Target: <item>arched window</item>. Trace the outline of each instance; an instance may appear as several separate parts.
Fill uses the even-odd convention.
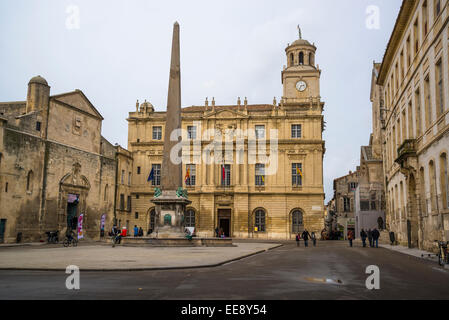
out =
[[[294,56],[292,52],[290,55],[290,66],[293,66],[294,64]]]
[[[304,64],[304,53],[301,51],[299,54],[299,64],[302,65]]]
[[[303,215],[302,211],[298,210],[294,210],[292,214],[292,233],[296,234],[303,230]]]
[[[443,153],[440,157],[440,180],[441,188],[442,202],[443,208],[449,208],[449,183],[447,165],[447,157],[446,153]]]
[[[425,187],[426,189],[425,180],[425,172],[423,167],[421,167],[420,170],[420,186],[421,184],[420,193],[420,201],[422,214],[427,215],[428,211],[428,208],[426,200],[426,192]]]
[[[156,214],[155,210],[153,208],[150,212],[150,230],[155,230]]]
[[[314,55],[311,51],[311,53],[309,53],[309,65],[314,66],[315,62],[314,61]]]
[[[266,218],[265,211],[261,209],[258,209],[255,213],[255,227],[257,228],[257,232],[265,232],[266,226]]]
[[[191,209],[188,209],[185,215],[185,227],[195,227],[195,211]]]
[[[33,176],[33,172],[31,169],[28,173],[27,178],[27,184],[26,189],[27,191],[32,192]]]

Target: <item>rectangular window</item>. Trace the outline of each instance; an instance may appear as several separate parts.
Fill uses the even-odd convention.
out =
[[[220,174],[221,176],[221,185],[224,186],[230,186],[231,184],[231,166],[229,165],[222,165]]]
[[[188,135],[188,139],[191,140],[195,140],[197,137],[197,131],[196,126],[188,126],[187,129]]]
[[[413,31],[414,44],[416,45],[414,46],[415,52],[415,56],[418,52],[419,48],[419,36],[418,31],[419,29],[418,24],[418,20],[417,18],[414,24]]]
[[[358,184],[359,183],[353,182],[352,182],[348,184],[349,190],[347,191],[351,192],[355,190],[357,188]]]
[[[295,186],[302,186],[303,182],[303,173],[302,164],[300,163],[293,163],[292,166],[292,185]]]
[[[408,139],[412,139],[414,137],[413,126],[412,108],[412,103],[410,100],[408,107],[408,112],[407,110],[408,116],[408,129],[407,131],[408,135]]]
[[[434,5],[435,3],[435,19],[437,19],[441,12],[441,0],[435,0]]]
[[[430,82],[429,77],[426,77],[424,82],[424,86],[425,104],[425,115],[426,129],[430,128],[432,116],[431,105],[430,86]]]
[[[265,139],[265,126],[263,125],[256,125],[255,128],[256,139]]]
[[[132,197],[131,196],[127,196],[127,211],[130,212],[131,210],[131,203],[132,199],[131,201]]]
[[[422,129],[421,120],[422,122],[421,115],[421,100],[419,88],[415,93],[415,118],[417,134],[417,137],[420,137],[422,133]]]
[[[407,39],[406,49],[407,51],[407,68],[410,68],[411,64],[411,46],[410,35]]]
[[[41,131],[41,122],[36,122],[36,131]]]
[[[139,219],[139,213],[137,212],[135,212],[135,219]]]
[[[189,186],[195,186],[196,184],[196,165],[194,164],[188,164],[190,165],[186,165],[186,174],[188,170],[189,172],[189,176],[191,176],[186,179],[186,185]]]
[[[128,185],[131,185],[131,172],[129,172],[128,175]]]
[[[350,212],[350,198],[346,197],[343,198],[344,212]]]
[[[125,172],[126,171],[122,170],[121,175],[121,184],[124,184],[124,178]]]
[[[136,194],[136,199],[139,199],[140,198],[139,194]]]
[[[124,198],[124,194],[120,194],[120,210],[123,211],[124,211],[125,206],[124,201],[125,201]]]
[[[423,36],[425,37],[427,35],[428,31],[428,15],[427,2],[426,0],[423,4],[422,9],[423,28]]]
[[[154,164],[152,165],[152,169],[154,172],[154,179],[152,181],[152,185],[155,186],[160,186],[161,182],[161,165],[159,164]]]
[[[154,126],[153,129],[153,140],[162,140],[162,127],[160,126]]]
[[[255,227],[256,227],[258,232],[265,232],[265,214],[264,212],[260,210],[261,211],[257,211],[255,215]]]
[[[438,116],[444,113],[444,86],[443,77],[442,60],[440,60],[436,65],[436,86],[437,84],[436,91],[436,100],[437,104],[436,108],[438,115]]]
[[[8,182],[6,182],[5,187],[5,193],[9,192],[8,191]]]
[[[301,138],[302,136],[302,126],[298,124],[296,125],[292,125],[291,128],[291,134],[292,138]]]
[[[264,186],[265,184],[265,164],[256,164],[255,169],[255,182],[256,186]]]
[[[360,203],[361,211],[369,211],[370,209],[370,201],[361,201]]]

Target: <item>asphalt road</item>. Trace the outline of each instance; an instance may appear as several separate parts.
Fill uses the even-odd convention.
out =
[[[356,247],[350,249],[345,242],[319,242],[317,247],[297,248],[295,244],[289,243],[279,248],[216,268],[164,271],[130,272],[81,272],[80,290],[72,291],[66,289],[65,284],[68,274],[60,272],[0,271],[0,299],[142,299],[237,300],[262,300],[269,299],[282,300],[315,299],[449,299],[449,271],[441,268],[435,263],[381,248],[377,249]],[[367,278],[366,267],[374,264],[380,268],[380,290],[367,290],[365,283]],[[326,283],[319,279],[329,279]]]

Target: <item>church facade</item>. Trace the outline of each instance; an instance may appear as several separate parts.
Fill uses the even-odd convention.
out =
[[[184,225],[195,228],[197,236],[212,237],[218,229],[228,237],[270,239],[293,239],[296,233],[305,229],[319,233],[324,227],[323,157],[325,152],[325,143],[322,136],[324,125],[323,111],[324,105],[320,96],[320,79],[321,71],[315,64],[316,47],[305,40],[299,39],[286,47],[287,64],[282,72],[283,97],[278,101],[263,105],[250,105],[246,99],[238,100],[236,105],[216,105],[214,99],[205,101],[204,105],[182,108],[182,166],[185,188],[192,203],[187,208]],[[150,102],[136,103],[136,110],[128,114],[128,149],[131,156],[124,163],[132,166],[131,182],[126,194],[120,195],[121,199],[129,199],[131,206],[128,212],[117,213],[118,222],[131,228],[137,225],[146,231],[154,229],[155,207],[151,202],[156,188],[160,187],[161,179],[166,112],[156,112]]]

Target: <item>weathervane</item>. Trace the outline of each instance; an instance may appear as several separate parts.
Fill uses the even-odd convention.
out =
[[[302,39],[302,34],[300,26],[298,25],[297,27],[299,35],[299,39]]]

